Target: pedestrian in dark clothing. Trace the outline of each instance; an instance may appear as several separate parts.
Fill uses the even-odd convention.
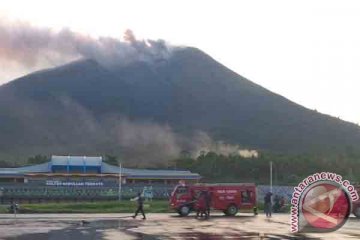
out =
[[[195,207],[197,214],[196,213],[196,218],[200,217],[198,216],[203,217],[205,215],[206,218],[207,216],[206,199],[205,193],[206,192],[202,191],[197,199],[196,204],[195,202]]]
[[[146,218],[143,208],[143,204],[144,200],[141,195],[141,193],[138,193],[137,197],[130,200],[133,201],[137,201],[137,206],[138,206],[136,211],[134,215],[135,216],[131,216],[135,219],[137,217],[138,213],[141,213],[143,216],[143,220],[147,219]]]
[[[283,212],[285,211],[285,198],[283,195],[280,199],[280,211]]]
[[[274,198],[274,204],[273,209],[274,213],[276,213],[280,212],[280,206],[281,208],[280,203],[280,197],[277,195],[275,195]]]
[[[267,217],[271,217],[272,209],[272,203],[271,198],[272,194],[273,193],[269,192],[265,195],[264,200],[264,209],[266,216]]]
[[[18,204],[17,204],[14,202],[12,202],[9,208],[10,212],[16,214],[16,213],[18,210],[19,209]]]
[[[210,212],[211,200],[212,195],[211,197],[211,192],[207,191],[205,197],[206,213],[207,218],[211,217],[210,216]]]

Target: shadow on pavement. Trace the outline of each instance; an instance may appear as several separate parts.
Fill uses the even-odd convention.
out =
[[[116,220],[104,220],[102,221],[92,221],[90,222],[82,221],[77,224],[63,229],[57,230],[52,230],[47,233],[39,233],[27,234],[19,236],[13,237],[4,238],[4,240],[98,240],[105,239],[105,231],[109,229],[117,229],[121,232],[131,235],[136,239],[141,240],[157,240],[158,238],[154,236],[149,236],[144,234],[127,231],[128,229],[137,227],[137,225],[133,223],[129,223],[128,221]]]
[[[247,219],[256,218],[256,216],[254,215],[238,215],[234,216],[218,215],[211,215],[210,218],[217,219]],[[186,219],[190,218],[195,219],[196,215],[181,216],[179,215],[170,215],[171,218],[182,218]]]
[[[265,236],[260,236],[259,233],[253,232],[244,232],[232,233],[228,234],[225,236],[217,234],[204,233],[200,232],[194,232],[192,233],[187,233],[181,234],[182,239],[187,240],[195,239],[198,240],[216,240],[231,239],[235,240],[248,239],[255,239],[280,240],[278,239],[287,240],[298,240],[313,239],[315,238],[310,238],[303,235],[299,235],[291,236],[276,234],[269,234]]]
[[[12,237],[4,238],[4,240],[105,240],[107,230],[115,230],[125,234],[130,235],[135,239],[140,240],[178,239],[185,240],[211,240],[234,239],[309,239],[307,236],[298,234],[290,236],[288,235],[274,234],[268,233],[262,236],[257,232],[253,232],[241,231],[237,229],[228,228],[228,233],[219,234],[214,232],[205,232],[209,230],[204,229],[202,231],[195,225],[183,228],[183,232],[179,232],[172,234],[167,232],[160,236],[161,235],[154,236],[136,232],[130,230],[142,226],[142,221],[132,221],[120,220],[105,220],[87,221],[71,222],[69,226],[62,229],[55,230],[45,233],[35,233]],[[219,215],[212,218],[245,219],[252,218],[255,216],[242,216],[228,217]],[[195,218],[192,216],[188,216],[187,218]],[[117,239],[121,240],[121,236]]]

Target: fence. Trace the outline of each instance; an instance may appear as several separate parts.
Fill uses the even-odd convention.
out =
[[[118,187],[78,187],[40,186],[24,186],[24,184],[10,184],[8,185],[0,185],[0,203],[9,202],[14,200],[23,201],[48,201],[57,200],[61,201],[70,200],[76,201],[110,200],[114,200],[118,199]],[[168,199],[175,185],[158,184],[127,184],[122,186],[121,195],[123,199],[129,199],[144,191],[144,187],[148,187],[150,189],[152,198],[157,199]],[[289,202],[294,188],[290,186],[273,186],[273,196],[285,197],[285,201]],[[257,188],[257,198],[258,202],[262,203],[266,193],[270,191],[270,186],[260,185]]]
[[[17,185],[0,185],[0,203],[16,201],[22,202],[26,201],[30,202],[34,201],[38,202],[55,200],[62,201],[71,200],[75,201],[114,200],[118,199],[118,187],[70,187],[48,186],[47,187],[41,186],[31,186]],[[137,195],[138,192],[142,193],[145,187],[151,187],[151,198],[156,199],[168,199],[174,187],[173,185],[157,184],[152,185],[136,184],[127,184],[122,186],[121,197],[124,199],[128,199]]]
[[[284,197],[286,202],[286,203],[290,202],[292,194],[294,190],[294,187],[292,186],[273,186],[272,191],[274,198],[275,196]],[[258,203],[263,203],[264,201],[265,194],[271,191],[270,188],[270,186],[266,185],[258,185],[257,188],[257,199]]]

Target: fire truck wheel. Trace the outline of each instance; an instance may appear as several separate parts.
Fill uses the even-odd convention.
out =
[[[232,205],[229,205],[226,211],[226,215],[231,216],[235,216],[237,214],[238,210],[237,206],[234,204],[230,204]]]
[[[185,216],[189,215],[190,211],[190,210],[189,206],[183,206],[179,209],[179,213],[181,216]]]
[[[360,206],[359,206],[355,208],[353,212],[356,217],[359,218],[360,218]]]

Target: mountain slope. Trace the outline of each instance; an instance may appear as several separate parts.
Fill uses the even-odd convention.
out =
[[[358,149],[360,141],[360,128],[354,124],[309,110],[263,88],[229,70],[198,49],[184,48],[175,51],[170,59],[153,63],[136,62],[126,66],[109,70],[92,60],[82,60],[60,67],[34,73],[20,78],[0,87],[0,151],[8,155],[22,155],[40,153],[70,153],[85,154],[124,153],[128,158],[133,152],[128,150],[139,133],[136,129],[130,134],[123,129],[130,128],[125,124],[117,135],[119,119],[126,117],[127,121],[141,123],[143,128],[140,138],[146,138],[144,131],[148,131],[148,135],[157,135],[159,139],[169,137],[172,133],[188,136],[199,130],[206,132],[214,139],[253,148],[285,152],[338,151],[350,146]],[[141,144],[146,145],[140,154],[144,159],[152,152],[151,141],[144,140]],[[148,129],[143,125],[160,129],[160,133]],[[185,146],[179,144],[174,153]],[[126,137],[131,138],[133,142],[126,143]],[[160,149],[168,146],[162,143]]]

